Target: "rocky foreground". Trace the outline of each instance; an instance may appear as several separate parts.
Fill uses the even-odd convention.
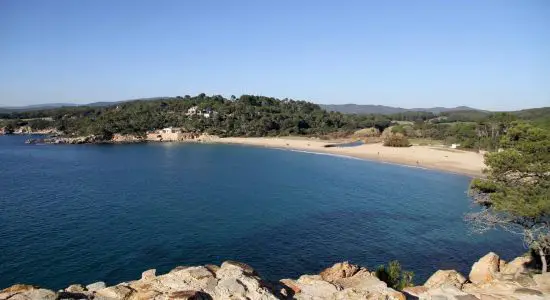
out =
[[[245,264],[231,261],[224,262],[221,266],[210,265],[194,267],[178,267],[166,274],[158,275],[154,269],[143,272],[141,279],[107,287],[102,281],[85,286],[75,284],[57,292],[34,286],[18,284],[0,291],[0,299],[21,300],[50,299],[115,299],[119,300],[146,299],[314,299],[388,299],[435,299],[439,300],[452,299],[462,300],[525,299],[550,299],[550,274],[535,274],[527,267],[531,262],[530,258],[520,257],[508,263],[502,260],[495,253],[489,253],[474,264],[468,278],[454,270],[440,270],[435,273],[421,286],[409,287],[399,291],[390,288],[365,268],[345,262],[336,264],[317,275],[304,275],[297,279],[283,279],[275,283],[269,283],[262,280],[253,268]]]

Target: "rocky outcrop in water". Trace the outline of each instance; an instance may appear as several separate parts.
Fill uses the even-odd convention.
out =
[[[107,138],[100,136],[93,135],[76,137],[58,136],[52,136],[41,138],[32,138],[25,141],[26,144],[128,144],[135,143],[158,142],[193,142],[210,143],[218,141],[220,137],[206,134],[188,133],[179,134],[179,140],[172,140],[154,139],[130,134],[126,135],[118,134],[114,134],[111,138]]]
[[[27,144],[93,144],[110,143],[111,141],[95,135],[89,135],[91,136],[75,137],[61,137],[63,136],[55,137],[37,138],[33,139],[29,139],[24,142]]]
[[[362,299],[390,300],[421,299],[446,300],[505,299],[509,300],[526,299],[550,299],[550,274],[531,274],[528,267],[530,258],[518,258],[507,264],[502,262],[497,254],[491,253],[477,261],[472,268],[474,282],[453,270],[440,270],[430,277],[424,285],[405,288],[402,292],[392,289],[365,268],[345,262],[336,264],[317,275],[304,275],[296,279],[283,279],[278,282],[265,282],[252,267],[242,263],[231,261],[224,262],[221,266],[210,265],[194,267],[178,267],[166,274],[157,275],[155,270],[148,270],[142,273],[141,279],[107,287],[102,281],[84,286],[75,284],[57,292],[29,285],[18,284],[0,291],[0,300],[77,299],[117,300],[160,299],[248,299],[253,300],[290,299],[317,300]],[[495,261],[499,266],[495,271]]]

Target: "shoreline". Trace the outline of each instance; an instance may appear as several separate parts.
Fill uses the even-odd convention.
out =
[[[430,170],[435,170],[474,177],[483,177],[482,171],[485,167],[482,154],[466,151],[429,146],[415,146],[400,148],[390,147],[386,147],[379,143],[375,144],[366,144],[350,147],[325,147],[325,145],[334,144],[332,141],[323,141],[315,139],[299,138],[289,137],[291,138],[241,138],[229,137],[208,141],[212,143],[242,145],[271,148],[274,149],[295,151],[304,153],[330,155],[341,157],[357,159],[374,162],[394,164],[404,166]]]
[[[350,147],[326,146],[344,143],[350,140],[320,140],[315,138],[299,137],[230,137],[220,138],[216,136],[201,136],[195,139],[172,141],[176,143],[201,143],[242,145],[294,151],[313,154],[322,154],[382,163],[391,164],[463,175],[470,177],[483,177],[484,175],[482,171],[485,167],[483,154],[478,153],[435,146],[386,147],[380,143],[359,145]],[[26,143],[75,144],[124,144],[158,142],[162,143],[171,141],[151,141],[144,139],[124,138],[107,141],[99,141],[92,137],[58,138],[31,139]]]
[[[211,264],[200,266],[178,266],[167,273],[157,274],[157,269],[150,269],[143,272],[140,278],[108,286],[103,280],[85,285],[74,283],[63,289],[56,291],[34,285],[16,284],[0,290],[0,299],[27,299],[31,300],[72,299],[93,299],[116,300],[141,299],[212,299],[239,299],[262,300],[293,299],[317,299],[321,300],[338,299],[385,299],[389,300],[424,299],[455,299],[484,299],[484,296],[493,299],[531,299],[548,299],[549,293],[548,284],[550,278],[549,274],[532,274],[533,257],[518,257],[508,262],[504,261],[495,252],[490,252],[473,264],[469,274],[462,274],[455,270],[438,270],[423,283],[415,282],[412,277],[401,284],[395,284],[365,267],[344,261],[328,267],[317,274],[304,274],[297,278],[288,278],[271,281],[264,280],[252,266],[236,261],[225,261],[220,266]]]

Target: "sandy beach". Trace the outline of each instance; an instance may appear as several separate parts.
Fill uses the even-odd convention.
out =
[[[435,146],[414,146],[402,148],[385,147],[381,143],[371,144],[367,144],[351,147],[325,147],[325,145],[335,143],[330,141],[323,141],[315,139],[299,138],[288,137],[290,138],[222,138],[216,141],[221,143],[259,146],[322,153],[327,153],[377,161],[407,165],[462,174],[475,177],[482,176],[482,169],[486,167],[483,162],[483,155],[478,153]]]

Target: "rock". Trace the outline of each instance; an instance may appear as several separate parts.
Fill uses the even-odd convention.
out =
[[[12,286],[7,288],[0,291],[0,299],[7,299],[13,297],[13,296],[18,294],[23,293],[37,289],[39,287],[37,287],[30,285],[20,284],[16,284]]]
[[[216,294],[220,296],[224,299],[229,299],[235,297],[245,297],[246,289],[240,282],[233,278],[227,278],[219,281],[216,287]]]
[[[151,280],[155,278],[156,276],[156,269],[149,269],[151,270],[144,271],[142,274],[142,275],[141,279],[145,281]]]
[[[220,269],[227,268],[236,268],[242,270],[243,274],[256,276],[258,275],[254,269],[250,266],[244,263],[233,261],[226,261],[221,265]]]
[[[511,261],[502,268],[500,270],[501,273],[506,274],[512,274],[516,275],[522,273],[526,273],[528,272],[527,265],[531,263],[532,262],[532,258],[530,257],[524,256],[522,257],[518,257]]]
[[[514,295],[523,296],[538,296],[542,297],[543,295],[544,294],[540,291],[532,289],[526,288],[519,288],[514,291]]]
[[[72,292],[62,291],[57,294],[57,300],[82,300],[82,299],[86,300],[94,298],[94,297],[84,292]]]
[[[198,291],[190,290],[186,290],[188,291],[180,291],[174,292],[170,294],[169,299],[173,299],[190,300],[203,300],[211,299],[211,296],[205,293]]]
[[[73,284],[66,288],[64,291],[72,293],[81,293],[85,291],[84,287],[82,285],[78,284]]]
[[[385,294],[389,300],[406,300],[406,298],[405,294],[402,293],[397,291],[389,291],[389,292]]]
[[[283,286],[289,288],[292,292],[292,294],[298,294],[302,291],[301,290],[299,286],[294,280],[288,279],[283,279],[279,281]]]
[[[332,298],[333,294],[339,291],[340,288],[331,283],[322,280],[321,276],[311,277],[307,277],[303,276],[298,279],[298,285],[301,291],[298,295],[300,299],[311,299],[313,298],[328,299]]]
[[[426,292],[420,295],[419,298],[421,300],[480,300],[474,296],[464,292],[460,290],[454,286],[441,286],[436,288],[430,289]]]
[[[352,277],[344,278],[336,280],[332,283],[345,289],[351,289],[367,291],[372,292],[386,293],[388,290],[387,284],[379,279],[374,275],[370,273],[366,270],[361,270]]]
[[[442,286],[453,286],[461,289],[463,284],[468,280],[462,275],[458,272],[454,270],[439,270],[429,278],[424,285],[427,289],[430,289]]]
[[[533,276],[533,279],[538,287],[542,290],[547,292],[550,293],[550,271],[549,273],[539,274]]]
[[[331,267],[326,269],[320,273],[321,278],[326,281],[331,282],[335,281],[339,279],[351,277],[357,273],[361,268],[356,265],[350,264],[346,261],[347,262],[338,263]]]
[[[0,292],[1,293],[17,293],[29,291],[39,288],[31,285],[20,284],[16,284],[1,291]]]
[[[126,299],[130,297],[134,291],[134,290],[126,286],[121,285],[117,285],[117,286],[108,287],[103,289],[97,290],[95,294],[96,295],[114,299]]]
[[[499,264],[499,270],[502,270],[505,266],[507,263],[505,260],[500,259]]]
[[[105,283],[100,281],[101,282],[97,282],[87,285],[86,288],[87,291],[94,292],[98,290],[103,289],[107,286],[106,285]]]
[[[428,291],[428,288],[424,286],[416,286],[412,287],[408,287],[403,289],[403,292],[411,296],[418,297],[422,294]]]
[[[205,265],[205,266],[208,270],[214,274],[216,274],[216,273],[220,268],[219,266],[211,264],[207,264],[209,265]]]
[[[498,255],[492,252],[490,252],[475,263],[474,264],[470,273],[469,278],[471,282],[477,284],[489,282],[495,279],[500,267],[500,259]]]
[[[186,272],[193,278],[199,280],[205,278],[214,277],[214,274],[216,273],[211,272],[208,268],[204,267],[194,267],[186,269]]]
[[[177,266],[177,267],[173,269],[168,273],[176,272],[187,269],[188,268],[190,268],[190,266]]]
[[[56,300],[58,295],[54,292],[50,290],[44,289],[33,289],[26,291],[22,292],[18,292],[7,298],[0,298],[0,299],[19,300]]]

